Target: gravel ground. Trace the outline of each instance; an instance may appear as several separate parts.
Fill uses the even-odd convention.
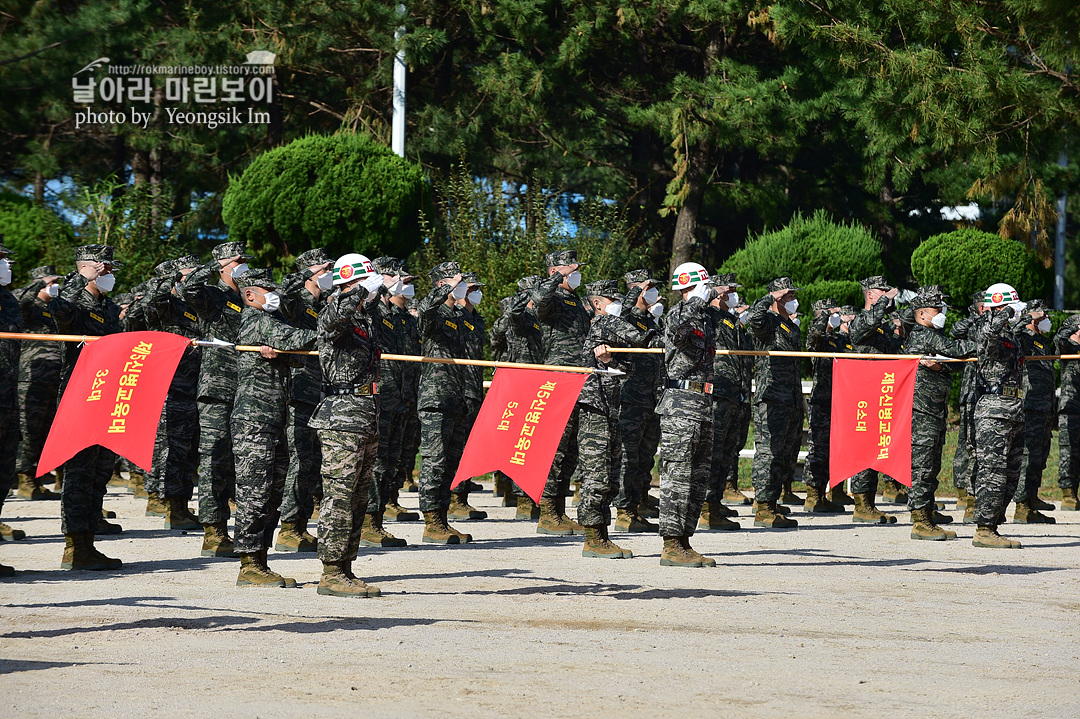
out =
[[[456,548],[420,544],[421,523],[387,525],[412,544],[406,549],[363,550],[355,572],[384,591],[379,599],[350,600],[316,595],[320,565],[312,555],[271,554],[270,566],[302,583],[298,590],[236,588],[237,560],[200,558],[201,535],[165,531],[162,520],[143,517],[144,501],[112,489],[106,500],[127,531],[98,541],[102,550],[126,563],[115,573],[60,571],[59,503],[7,499],[3,517],[30,537],[0,545],[0,560],[19,569],[16,577],[0,581],[0,708],[10,717],[206,716],[207,710],[235,717],[278,716],[482,717],[612,714],[619,716],[878,717],[885,715],[953,717],[1080,717],[1076,675],[1080,664],[1080,513],[1058,512],[1055,526],[1008,525],[1004,532],[1025,542],[1022,551],[975,549],[970,544],[973,526],[956,526],[958,542],[912,542],[901,506],[885,505],[902,523],[890,526],[850,525],[848,517],[812,517],[794,532],[753,529],[748,507],[742,510],[740,533],[698,532],[693,545],[719,562],[715,569],[660,568],[657,536],[616,534],[615,539],[638,555],[632,560],[582,559],[579,538],[539,537],[486,492],[471,497],[492,519],[467,523],[476,543]]]

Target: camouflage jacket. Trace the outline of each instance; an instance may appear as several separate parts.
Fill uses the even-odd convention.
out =
[[[201,332],[197,316],[184,300],[172,291],[174,286],[174,278],[170,277],[148,283],[146,294],[129,307],[129,315],[136,304],[140,307],[148,329],[174,333],[193,339],[201,339]],[[170,393],[192,398],[196,396],[200,374],[201,348],[191,346],[185,349],[169,389]],[[233,353],[228,349],[222,350],[211,348],[206,352],[216,352]]]
[[[263,358],[259,352],[246,351],[237,353],[237,388],[232,411],[233,421],[244,421],[282,427],[287,425],[287,405],[290,398],[291,368],[297,364],[295,355],[280,354],[274,359]],[[315,331],[296,328],[290,325],[276,312],[270,313],[256,307],[243,307],[238,335],[238,345],[267,345],[279,350],[307,350],[314,346],[316,338]]]
[[[379,298],[365,305],[366,310],[370,313],[380,354],[405,354],[407,328],[394,312],[395,306],[388,301],[385,288],[380,288],[378,292]],[[410,363],[392,360],[380,360],[379,403],[380,412],[404,412],[406,408],[403,398],[404,371]]]
[[[1007,308],[986,312],[981,316],[974,329],[978,360],[977,365],[979,399],[975,411],[982,416],[1023,422],[1023,399],[998,393],[1003,388],[1020,391],[1023,384],[1023,354],[1010,323],[1011,309]]]
[[[947,404],[954,374],[961,372],[963,363],[941,363],[942,369],[933,370],[920,364],[917,369],[912,410],[944,420],[947,414]],[[966,340],[956,340],[951,338],[942,330],[915,323],[903,346],[904,353],[915,355],[940,355],[953,358],[965,358],[973,356],[975,352],[974,343]]]
[[[962,374],[959,403],[968,404],[974,405],[978,398],[976,391],[976,363],[964,363]],[[974,341],[972,330],[979,315],[973,314],[955,322],[950,332],[953,339]]]
[[[1080,414],[1080,360],[1060,360],[1060,385],[1059,412],[1073,414]],[[1080,315],[1072,315],[1060,327],[1054,338],[1054,344],[1057,354],[1065,355],[1070,354],[1080,354],[1080,346],[1070,338],[1080,327]]]
[[[65,343],[59,342],[39,341],[31,342],[21,342],[21,356],[19,362],[19,382],[36,382],[53,385],[59,384]],[[49,305],[38,297],[38,292],[43,288],[43,283],[38,281],[23,289],[19,297],[21,311],[26,332],[37,334],[56,334],[56,327]]]
[[[444,303],[453,288],[445,285],[437,285],[427,296],[418,303],[418,324],[422,341],[422,354],[429,357],[452,358],[466,358],[467,354],[462,331],[461,312],[454,306]],[[443,364],[423,363],[421,373],[418,409],[461,411],[466,395],[466,385],[469,380],[468,367]]]
[[[902,340],[895,333],[895,325],[888,315],[894,308],[894,301],[883,295],[871,307],[858,313],[849,324],[849,335],[857,353],[868,354],[900,354]]]
[[[658,398],[663,392],[665,379],[663,354],[630,354],[622,356],[628,359],[627,375],[622,380],[621,405],[640,408],[651,412],[655,408]],[[652,315],[637,308],[635,299],[635,305],[630,306],[623,316],[624,322],[628,324],[638,333],[645,333],[649,338],[646,345],[632,345],[653,348],[663,348],[663,338],[660,330]]]
[[[577,295],[560,287],[563,277],[558,272],[538,284],[532,291],[532,297],[543,338],[544,364],[555,365],[579,365],[582,361],[581,348],[590,326],[590,316],[585,306],[585,301]]]
[[[1057,408],[1056,387],[1056,379],[1053,360],[1025,360],[1023,382],[1025,412],[1055,413]],[[1025,357],[1053,354],[1053,344],[1048,338],[1025,327],[1016,329],[1016,336]]]
[[[754,403],[765,401],[783,403],[801,407],[801,376],[798,358],[761,356],[755,358],[755,369],[756,389],[754,393]],[[747,325],[756,350],[779,351],[802,351],[802,342],[799,326],[789,319],[785,319],[771,309],[774,299],[771,295],[765,295],[750,307]]]
[[[614,353],[609,364],[602,364],[595,356],[594,349],[603,344],[613,347],[648,347],[656,337],[656,331],[652,329],[641,330],[638,326],[619,317],[598,314],[593,320],[583,345],[582,360],[587,367],[615,369],[628,373],[631,368],[633,355]],[[623,385],[629,375],[621,377],[591,374],[586,379],[577,403],[613,418],[618,416]]]
[[[668,311],[665,320],[665,370],[668,384],[677,381],[686,380],[703,383],[711,383],[713,379],[713,362],[716,344],[713,316],[707,304],[699,297],[679,302]],[[712,417],[712,395],[691,389],[675,388],[667,386],[655,410],[658,415],[709,421]]]
[[[421,356],[421,342],[417,320],[407,309],[392,305],[391,313],[402,332],[402,354]],[[415,409],[418,401],[419,386],[422,364],[414,362],[398,362],[398,369],[401,374],[401,396],[403,401],[407,406]]]
[[[537,364],[544,364],[544,334],[535,311],[527,306],[531,298],[529,293],[522,292],[512,298],[508,308],[507,354],[506,361]]]
[[[808,329],[807,350],[812,352],[841,353],[853,352],[854,348],[847,334],[837,331],[828,331],[829,314],[824,312],[813,320]],[[814,383],[809,398],[809,404],[831,408],[833,365],[833,358],[813,358],[811,364],[813,369]]]
[[[237,344],[243,303],[239,294],[219,278],[220,264],[214,259],[207,264],[195,269],[179,285],[180,295],[195,312],[200,320],[200,330],[204,339],[217,339]],[[237,353],[220,350],[206,352],[201,362],[198,389],[198,398],[232,403],[237,387]]]
[[[381,293],[369,293],[362,287],[357,287],[348,293],[334,292],[319,315],[317,344],[321,369],[327,384],[337,387],[351,387],[380,381],[381,365],[377,335],[375,310]],[[308,425],[319,430],[331,430],[373,435],[378,433],[379,397],[375,396],[330,395],[321,400]]]
[[[103,294],[96,297],[87,290],[88,280],[78,273],[71,273],[64,281],[59,295],[49,303],[58,334],[69,334],[103,336],[121,332],[120,308]],[[81,353],[81,344],[73,342],[67,342],[64,349],[64,359],[61,375],[61,384],[65,386]]]
[[[9,411],[17,406],[17,390],[16,385],[18,380],[21,344],[21,340],[0,340],[0,410]],[[0,331],[11,332],[24,332],[23,318],[19,303],[13,294],[4,287],[0,287]],[[14,452],[14,446],[2,449],[6,452]]]
[[[461,317],[461,324],[463,337],[468,359],[483,360],[487,339],[485,323],[483,317],[478,312],[460,309]],[[471,366],[467,368],[466,391],[466,398],[479,402],[484,399],[484,367]]]
[[[506,302],[502,303],[504,305],[502,314],[494,322],[488,336],[492,354],[493,361],[508,361],[509,351],[509,347],[507,335],[510,327],[509,308],[509,300],[512,298],[506,298]]]
[[[748,398],[748,393],[744,396],[743,377],[748,359],[754,359],[746,356],[716,354],[714,361],[714,397],[719,397],[738,404]],[[738,318],[726,309],[710,306],[710,310],[713,312],[716,329],[716,350],[744,350],[752,348],[745,345],[745,336]]]
[[[311,273],[307,271],[288,275],[281,282],[281,313],[294,327],[316,331],[318,314],[326,304],[322,294],[317,298],[304,286]],[[291,401],[314,406],[318,404],[322,397],[321,389],[323,381],[318,357],[300,357],[298,366],[293,367],[291,374]]]

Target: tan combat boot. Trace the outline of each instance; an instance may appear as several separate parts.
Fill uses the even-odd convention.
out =
[[[468,495],[465,493],[451,493],[450,498],[450,503],[447,513],[448,518],[452,518],[458,520],[482,520],[488,517],[487,511],[478,510],[467,503]]]
[[[447,524],[440,511],[424,511],[423,515],[425,523],[425,527],[421,542],[427,543],[444,544],[459,544],[460,541],[456,533],[452,532]]]
[[[379,587],[366,583],[355,575],[352,570],[352,561],[343,562],[341,566],[343,573],[355,584],[364,588],[367,597],[381,597],[381,592]]]
[[[268,555],[268,550],[264,548],[257,553],[257,560],[262,568],[272,575],[280,577],[284,583],[284,588],[294,588],[298,586],[295,578],[285,577],[275,572],[269,568],[267,559]]]
[[[529,496],[517,497],[517,508],[515,518],[516,520],[535,521],[539,520],[540,516],[540,508]]]
[[[135,498],[148,498],[149,494],[145,488],[145,475],[140,472],[131,472],[128,486]]]
[[[991,548],[1010,548],[1017,549],[1022,548],[1021,543],[1017,541],[1008,539],[999,534],[996,527],[983,525],[979,525],[973,538],[972,544],[974,547]]]
[[[572,507],[577,507],[580,502],[580,495],[581,481],[573,481],[572,484],[573,488],[573,492],[571,504]]]
[[[200,556],[237,558],[239,556],[235,551],[234,545],[227,532],[227,522],[222,522],[204,525],[204,540]]]
[[[365,598],[369,596],[367,592],[368,587],[362,583],[356,582],[345,573],[340,564],[331,562],[323,562],[323,570],[317,590],[318,594],[323,595],[350,598]]]
[[[516,507],[518,498],[514,493],[512,480],[496,472],[495,479],[495,496],[502,498],[501,506],[506,507]]]
[[[944,530],[942,530],[934,525],[926,509],[911,509],[912,529],[910,535],[910,539],[917,540],[944,541],[948,538]]]
[[[0,522],[0,541],[16,541],[24,539],[27,536],[23,530],[15,529],[3,522]]]
[[[689,555],[693,557],[700,562],[702,567],[716,567],[716,561],[701,554],[692,548],[689,541],[690,537],[688,536],[679,538],[683,547]]]
[[[97,519],[97,527],[94,534],[99,535],[106,535],[119,534],[123,532],[123,528],[120,524],[107,521],[104,516]]]
[[[539,534],[562,536],[567,536],[584,533],[584,528],[569,519],[562,510],[563,503],[556,500],[548,500],[542,499],[540,503],[540,515],[536,531]]]
[[[754,502],[755,510],[755,515],[754,526],[757,527],[781,529],[794,528],[798,527],[798,522],[785,516],[778,511],[777,503],[775,501],[766,503],[758,502]]]
[[[167,507],[165,519],[165,528],[172,530],[190,530],[201,529],[202,525],[194,514],[190,511],[186,499],[182,497],[170,497],[165,500]]]
[[[1080,499],[1078,499],[1077,488],[1073,487],[1071,488],[1066,488],[1062,490],[1062,500],[1060,504],[1060,510],[1065,511],[1080,511]]]
[[[906,488],[901,484],[894,480],[883,480],[881,492],[884,501],[899,504],[907,504],[908,500],[908,494]]]
[[[383,518],[381,513],[366,513],[359,542],[360,546],[373,547],[407,547],[407,541],[396,537],[385,530],[383,526]]]
[[[739,524],[727,518],[726,514],[721,508],[722,506],[720,502],[705,502],[703,505],[698,526],[699,529],[712,529],[726,531],[732,531],[742,529]]]
[[[275,551],[284,552],[302,552],[309,553],[317,551],[317,539],[312,535],[306,532],[306,527],[295,521],[282,521],[280,530],[274,547]]]
[[[27,499],[34,500],[59,500],[61,495],[50,490],[40,485],[35,478],[28,473],[22,472],[18,472],[18,487],[17,496]]]
[[[448,516],[447,509],[443,508],[441,512],[442,519],[448,530],[458,538],[460,544],[470,543],[473,535],[461,532],[448,523]]]
[[[63,480],[64,472],[63,466],[56,468],[53,472],[55,479],[54,492],[61,493],[63,484]]]
[[[841,506],[850,506],[854,505],[854,499],[844,491],[843,483],[839,483],[828,490],[827,496],[830,501]]]
[[[616,530],[634,533],[653,533],[658,532],[658,526],[638,516],[635,511],[627,509],[617,508],[617,517],[614,525]]]
[[[956,511],[961,511],[965,510],[970,496],[964,488],[957,487]]]
[[[633,558],[631,550],[626,550],[611,542],[608,536],[607,526],[602,525],[590,527],[585,527],[585,539],[582,551],[582,557],[615,559],[622,558]]]
[[[123,477],[120,471],[114,469],[114,470],[107,484],[108,487],[120,487],[127,488],[128,484],[128,480]]]
[[[659,500],[646,491],[639,500],[637,510],[638,516],[649,519],[659,518]]]
[[[794,492],[792,486],[794,481],[788,480],[783,483],[783,488],[779,502],[800,506],[804,504],[804,499],[800,497]]]
[[[411,493],[417,493],[419,486],[414,476],[410,475],[404,481],[400,491]]]
[[[743,506],[751,504],[751,500],[744,494],[740,491],[735,481],[730,480],[726,483],[723,495],[722,503],[731,506]]]
[[[852,517],[853,522],[858,523],[881,524],[892,524],[897,522],[896,518],[882,512],[875,506],[873,493],[854,493],[854,500],[855,506]]]
[[[261,561],[257,553],[240,553],[241,566],[235,586],[274,587],[285,587],[284,577],[270,571]]]
[[[405,522],[416,521],[420,520],[420,515],[407,509],[400,505],[399,498],[399,490],[395,488],[391,491],[389,500],[384,511],[384,520],[389,521]]]
[[[689,551],[684,545],[681,537],[665,537],[662,551],[660,561],[661,566],[691,567],[702,567],[701,556],[695,552]]]
[[[89,570],[96,571],[118,569],[122,567],[122,561],[118,559],[107,557],[95,548],[94,544],[93,533],[84,532],[65,535],[65,548],[62,560],[61,568],[72,570]]]
[[[1056,524],[1055,518],[1043,514],[1034,508],[1029,501],[1016,503],[1013,520],[1013,523],[1038,524]]]
[[[824,492],[819,488],[807,485],[806,490],[807,493],[804,505],[804,509],[808,512],[830,514],[842,513],[845,511],[843,506],[830,501]]]
[[[145,512],[145,516],[152,517],[165,517],[167,513],[168,508],[163,499],[159,496],[157,492],[147,492],[148,497]]]

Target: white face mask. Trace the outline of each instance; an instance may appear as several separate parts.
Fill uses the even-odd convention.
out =
[[[647,305],[652,305],[659,299],[659,290],[655,287],[650,287],[642,293],[642,298]]]
[[[793,315],[797,310],[799,306],[799,302],[796,298],[785,303],[785,309],[789,315]]]
[[[246,263],[241,263],[234,268],[231,272],[231,276],[235,279],[241,276],[248,271],[249,267]]]
[[[413,284],[405,284],[402,288],[400,294],[409,300],[415,296],[415,288]]]
[[[280,296],[275,292],[269,292],[263,295],[264,301],[263,309],[267,312],[272,312],[277,310],[280,305]]]
[[[622,303],[616,302],[610,302],[604,309],[605,313],[610,316],[615,317],[620,317],[623,307]]]
[[[0,285],[9,285],[12,281],[12,272],[10,263],[5,259],[0,259]]]
[[[330,291],[333,287],[333,276],[332,272],[324,272],[323,274],[318,276],[317,281],[318,287],[323,291]]]
[[[579,271],[575,270],[569,274],[566,278],[566,282],[572,291],[573,290],[580,286],[582,277]]]
[[[463,299],[466,297],[468,290],[467,284],[463,281],[455,286],[452,291],[452,296],[458,300]]]
[[[741,326],[745,326],[748,318],[748,310],[741,312],[739,318]]]
[[[54,283],[46,287],[46,291],[49,296],[54,298],[59,295],[60,288],[59,284]]]
[[[467,297],[468,302],[474,306],[478,306],[481,302],[483,296],[481,291],[477,290],[477,291],[468,292]]]
[[[1044,318],[1037,323],[1037,328],[1040,332],[1045,333],[1050,332],[1052,325],[1051,321],[1047,318]]]
[[[842,318],[837,314],[831,314],[828,322],[830,327],[834,328],[838,328],[842,323]]]
[[[658,303],[652,305],[649,309],[650,314],[655,318],[658,319],[663,316],[664,312],[664,305],[658,302]]]
[[[732,291],[728,295],[728,299],[726,300],[726,304],[729,309],[733,309],[738,306],[740,302],[740,298],[737,292]]]
[[[392,295],[400,294],[403,287],[403,282],[398,278],[388,289],[389,293]]]
[[[933,326],[938,329],[944,329],[946,322],[946,315],[944,311],[943,311],[933,317],[931,321]]]
[[[111,274],[103,275],[96,278],[95,282],[98,289],[103,292],[109,292],[115,287],[115,275]]]

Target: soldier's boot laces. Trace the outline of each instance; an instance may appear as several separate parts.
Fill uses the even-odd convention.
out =
[[[617,530],[635,533],[654,533],[658,532],[658,526],[637,515],[636,510],[617,508],[617,514],[615,524]]]
[[[13,528],[9,525],[3,522],[0,522],[0,541],[16,541],[24,539],[27,536],[23,530]]]
[[[1066,488],[1062,490],[1062,500],[1060,504],[1060,510],[1065,511],[1080,511],[1080,499],[1078,499],[1077,488],[1073,487],[1071,488]]]
[[[792,480],[786,480],[783,485],[783,490],[779,501],[781,502],[800,506],[804,504],[804,499],[802,498],[793,491],[792,484],[793,484]]]
[[[286,552],[302,552],[309,553],[317,551],[317,539],[312,535],[306,532],[306,527],[295,521],[281,521],[281,527],[274,547],[275,551]]]
[[[1038,511],[1055,511],[1056,508],[1054,504],[1043,499],[1036,494],[1034,494],[1029,500],[1032,508]]]
[[[807,512],[830,514],[842,513],[845,511],[843,505],[838,504],[829,500],[825,492],[820,488],[807,485],[806,492],[807,492],[804,507]]]
[[[989,548],[1000,548],[1019,549],[1023,547],[1020,542],[1001,536],[998,532],[996,526],[978,525],[977,529],[973,538],[972,545],[976,547]]]
[[[540,519],[540,508],[529,496],[517,497],[515,520],[536,521]]]
[[[458,538],[460,544],[470,543],[473,539],[471,534],[461,532],[449,524],[447,509],[443,508],[441,512],[442,521],[446,526],[450,533],[451,533]]]
[[[576,534],[580,535],[584,534],[584,527],[565,515],[565,498],[559,498],[554,500],[542,500],[540,504],[540,517],[537,527],[537,533],[561,536],[567,536]]]
[[[360,545],[370,547],[407,547],[407,541],[396,537],[385,530],[383,526],[383,515],[379,513],[366,513],[360,539]]]
[[[698,525],[699,529],[709,529],[727,531],[734,531],[742,528],[738,523],[728,519],[721,502],[705,502],[703,505]]]
[[[285,581],[283,577],[269,570],[260,560],[257,553],[245,553],[240,555],[241,565],[235,586],[276,587],[285,587]]]
[[[164,501],[157,492],[147,492],[147,502],[145,512],[145,516],[152,517],[165,517],[168,509]]]
[[[906,504],[908,501],[908,494],[906,488],[901,484],[894,480],[887,480],[883,483],[882,492],[883,501],[900,504]]]
[[[936,526],[930,514],[930,510],[924,509],[911,509],[912,529],[909,537],[914,540],[945,541],[951,538],[955,538],[955,533],[947,532]]]
[[[368,595],[368,586],[349,577],[339,563],[323,562],[323,570],[317,590],[318,594],[323,595],[350,598],[364,598],[377,595]]]
[[[145,475],[139,472],[131,472],[128,486],[135,498],[148,498],[149,494],[145,488]]]
[[[684,549],[692,556],[701,563],[702,567],[715,567],[717,562],[713,559],[705,556],[694,550],[690,544],[690,536],[684,536],[679,539]]]
[[[365,583],[354,574],[352,568],[352,560],[341,563],[342,572],[355,584],[364,587],[368,597],[377,597],[381,596],[381,592],[378,586]]]
[[[607,526],[603,525],[585,527],[585,539],[582,551],[582,557],[614,559],[634,557],[632,551],[622,548],[610,541]]]
[[[724,505],[741,506],[750,505],[752,500],[739,490],[736,482],[732,481],[728,481],[725,485],[722,501]]]
[[[1030,501],[1016,502],[1013,519],[1013,523],[1033,524],[1056,524],[1055,518],[1043,514],[1033,507]]]
[[[106,535],[119,534],[123,532],[123,528],[120,524],[107,521],[104,516],[97,519],[97,527],[94,534],[101,535]]]
[[[443,518],[441,512],[437,511],[424,511],[423,515],[425,523],[425,527],[422,538],[423,543],[448,544],[459,544],[460,540],[456,534],[452,532]]]
[[[190,510],[188,506],[187,499],[182,497],[170,497],[166,499],[167,509],[165,519],[165,528],[172,530],[190,530],[201,529],[202,526],[198,519]]]
[[[844,491],[843,483],[839,483],[831,488],[827,494],[828,499],[834,503],[843,506],[854,506],[854,499]]]
[[[290,577],[284,577],[268,567],[268,550],[264,548],[257,553],[257,560],[262,568],[272,575],[280,577],[284,583],[285,588],[293,588],[297,587],[297,583],[295,579]]]
[[[391,491],[389,500],[384,511],[384,520],[389,521],[404,522],[419,521],[420,515],[405,508],[399,503],[399,490],[395,489]]]
[[[61,568],[72,570],[91,570],[96,571],[118,569],[122,567],[122,560],[108,557],[96,549],[94,545],[94,534],[89,532],[83,532],[65,535],[65,548],[62,559]]]
[[[34,500],[59,500],[61,495],[46,488],[40,485],[36,479],[28,473],[20,472],[18,475],[18,487],[17,496],[27,499]]]
[[[204,538],[201,552],[201,556],[237,558],[239,556],[235,551],[235,547],[227,531],[227,522],[221,522],[204,525]]]
[[[702,567],[701,555],[690,551],[684,545],[681,537],[665,537],[662,551],[660,561],[661,566],[691,567]]]
[[[855,493],[854,498],[855,506],[852,517],[853,522],[857,523],[880,524],[889,524],[896,523],[896,518],[880,511],[874,504],[874,494],[870,492],[865,493]]]
[[[460,493],[452,492],[450,496],[450,505],[447,512],[448,518],[459,520],[482,520],[488,518],[488,512],[477,509],[468,504],[468,493],[464,492]]]
[[[797,521],[789,518],[780,512],[776,502],[773,501],[769,502],[755,502],[755,515],[754,526],[758,527],[780,529],[795,528],[799,525]]]

